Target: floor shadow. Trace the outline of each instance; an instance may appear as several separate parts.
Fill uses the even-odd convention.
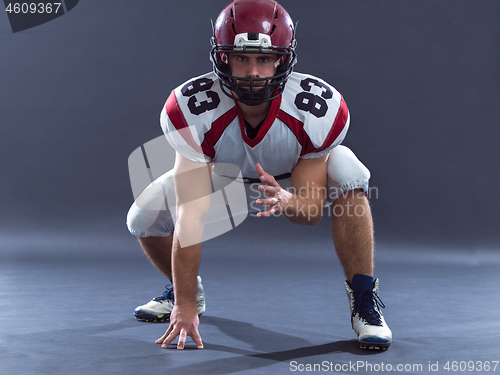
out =
[[[205,342],[205,350],[209,351],[213,350],[218,351],[227,352],[240,355],[229,358],[219,358],[201,363],[191,364],[169,369],[168,374],[170,375],[193,374],[202,373],[214,375],[223,375],[235,373],[245,370],[258,369],[273,365],[277,363],[283,362],[286,369],[292,361],[311,357],[335,353],[350,353],[358,355],[375,355],[381,352],[368,351],[360,349],[356,340],[343,340],[325,344],[308,346],[272,352],[262,353],[253,353],[250,351]]]
[[[186,374],[205,373],[213,375],[219,375],[235,373],[245,370],[263,368],[283,361],[287,367],[290,361],[335,353],[349,353],[357,355],[375,355],[381,352],[361,350],[356,340],[342,340],[324,344],[312,345],[306,339],[260,328],[249,323],[223,318],[206,316],[202,319],[204,324],[210,324],[215,326],[232,338],[250,344],[254,349],[243,349],[204,341],[204,350],[230,353],[236,355],[229,358],[219,358],[199,363],[189,364],[169,369],[168,374]]]
[[[370,351],[359,348],[358,340],[342,340],[326,344],[310,346],[276,352],[266,353],[251,355],[253,357],[269,359],[277,361],[286,361],[313,356],[335,353],[349,353],[359,355],[375,355],[381,352],[377,351]]]
[[[186,351],[197,351],[188,355],[174,351],[161,349],[150,342],[145,342],[130,335],[120,335],[120,331],[140,326],[140,323],[132,318],[108,324],[37,332],[31,335],[30,351],[26,351],[19,335],[8,335],[4,354],[10,357],[23,358],[24,362],[21,366],[23,373],[44,373],[50,369],[51,373],[65,373],[71,368],[74,374],[84,374],[90,369],[108,370],[112,368],[118,368],[122,370],[139,369],[147,363],[163,364],[168,363],[166,373],[170,375],[201,374],[219,375],[237,373],[247,370],[266,369],[277,364],[288,372],[290,361],[308,358],[315,361],[317,356],[333,353],[351,353],[359,355],[369,354],[358,348],[356,340],[345,340],[315,345],[306,339],[283,333],[260,328],[250,323],[218,317],[203,316],[203,324],[216,326],[222,333],[214,336],[215,342],[204,340],[205,349],[201,351],[196,350],[191,342],[186,346]],[[79,358],[92,358],[89,362],[76,367],[74,363]],[[55,353],[62,356],[63,360],[54,361]],[[78,337],[75,347],[67,344]],[[19,369],[19,364],[10,362],[9,366]],[[235,343],[235,339],[242,344],[225,344],[226,340]]]
[[[265,351],[278,351],[287,348],[305,346],[311,343],[305,339],[284,333],[262,328],[251,323],[230,319],[211,316],[202,316],[202,325],[213,325],[220,331],[226,335],[234,339],[245,343],[255,350],[260,352]]]
[[[309,345],[312,343],[303,338],[261,328],[250,323],[224,318],[209,316],[203,316],[203,324],[213,325],[228,336],[252,346],[252,349],[243,349],[232,346],[227,346],[219,344],[211,344],[204,340],[205,349],[236,354],[247,355],[251,357],[281,361],[331,353],[349,353],[359,355],[376,355],[379,351],[360,349],[357,340],[342,340],[320,345]]]

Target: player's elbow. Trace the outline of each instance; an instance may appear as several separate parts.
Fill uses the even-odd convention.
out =
[[[293,224],[300,225],[310,226],[317,225],[321,220],[321,215],[320,217],[308,218],[300,217],[296,217],[290,218],[292,217],[286,217],[289,222]]]
[[[305,225],[314,225],[318,224],[321,220],[323,211],[323,205],[324,207],[323,201],[319,201],[309,205],[307,207],[306,215],[303,215],[306,220],[305,221]]]
[[[306,218],[301,224],[304,225],[311,226],[316,225],[320,223],[322,218],[322,215],[314,215],[316,216],[311,216]]]
[[[319,224],[321,222],[322,216],[321,215],[314,217],[307,221],[306,225],[310,225],[311,226]]]
[[[297,212],[292,215],[285,215],[288,221],[294,224],[311,226],[319,224],[322,218],[322,210],[318,207],[314,206],[310,206],[306,209],[300,211],[302,212]]]

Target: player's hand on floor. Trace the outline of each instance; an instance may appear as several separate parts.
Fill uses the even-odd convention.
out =
[[[166,332],[162,337],[154,342],[158,344],[162,344],[162,348],[167,348],[170,343],[177,337],[179,337],[177,345],[178,350],[184,349],[185,343],[188,336],[192,338],[198,349],[203,349],[203,345],[201,337],[198,331],[199,321],[196,307],[194,304],[194,308],[183,308],[181,309],[175,304],[170,316],[170,324]]]
[[[265,193],[267,199],[259,199],[255,202],[259,205],[267,206],[267,210],[257,214],[257,217],[268,217],[274,214],[281,214],[292,196],[292,194],[281,187],[277,182],[273,176],[264,171],[261,165],[257,162],[256,166],[256,170],[260,178],[264,185],[259,185],[259,190]]]

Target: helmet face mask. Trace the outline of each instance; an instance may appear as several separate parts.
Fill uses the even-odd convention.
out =
[[[215,73],[219,79],[222,91],[228,96],[247,105],[255,106],[274,99],[281,95],[287,80],[292,71],[296,61],[294,31],[292,21],[286,10],[274,0],[235,0],[220,13],[214,28],[214,35],[211,40],[212,44],[211,59]],[[227,61],[229,55],[234,53],[243,54],[269,54],[278,56],[278,65],[275,74],[269,77],[248,78],[244,77],[237,77],[232,74]]]

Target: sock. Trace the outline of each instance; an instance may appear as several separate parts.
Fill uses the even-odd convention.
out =
[[[374,278],[371,276],[369,276],[361,274],[355,274],[352,279],[351,286],[353,291],[358,291],[360,292],[364,290],[372,290],[373,288]]]

